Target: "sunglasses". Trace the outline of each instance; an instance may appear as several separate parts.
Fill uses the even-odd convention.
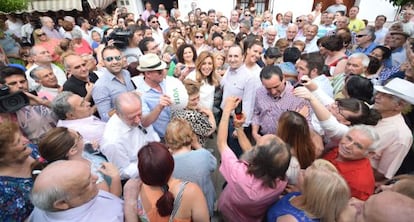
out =
[[[205,38],[202,36],[195,36],[195,38],[200,39]]]
[[[243,16],[250,16],[250,14],[246,14]]]
[[[120,61],[122,60],[122,57],[120,56],[110,56],[102,59],[104,59],[104,60],[108,62],[112,62],[113,60]]]
[[[158,21],[151,21],[151,23],[158,23]]]
[[[356,35],[357,38],[361,38],[367,35]]]
[[[45,33],[40,33],[42,34],[37,34],[38,38],[39,37],[46,35]]]
[[[304,20],[299,19],[297,20],[295,21],[297,22],[302,22]]]

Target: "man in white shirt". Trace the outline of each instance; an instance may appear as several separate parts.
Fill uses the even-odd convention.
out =
[[[378,15],[375,20],[375,26],[374,24],[375,29],[375,33],[376,37],[374,42],[380,45],[383,45],[384,43],[385,36],[388,32],[388,28],[384,27],[385,22],[387,21],[387,17],[384,15]]]
[[[305,46],[304,53],[318,52],[319,50],[319,48],[317,44],[318,37],[317,36],[318,30],[318,26],[316,25],[310,25],[306,27],[305,33],[305,37],[298,40],[304,41],[306,45]]]
[[[56,76],[59,85],[63,85],[67,79],[66,75],[61,68],[60,68],[56,65],[52,63],[52,57],[50,53],[42,46],[33,46],[31,50],[30,51],[30,55],[34,62],[34,66],[33,64],[26,72],[26,76],[29,84],[29,90],[31,91],[35,90],[38,91],[40,87],[40,84],[35,81],[30,75],[30,72],[35,68],[39,66],[50,68]]]
[[[120,171],[121,179],[123,180],[138,177],[137,161],[138,163],[137,154],[140,149],[149,142],[160,141],[160,138],[151,125],[145,128],[141,125],[142,111],[142,105],[140,96],[134,92],[125,92],[116,97],[114,102],[116,113],[112,115],[106,125],[103,136],[100,148],[102,153],[107,157],[108,161],[117,166]]]

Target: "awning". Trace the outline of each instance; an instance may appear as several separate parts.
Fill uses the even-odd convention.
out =
[[[28,7],[28,11],[38,11],[42,12],[51,11],[60,11],[58,10],[70,11],[75,9],[79,11],[82,11],[82,0],[31,0],[33,1],[29,1]],[[91,9],[98,8],[105,8],[113,2],[116,0],[87,0],[90,5]]]
[[[92,9],[99,8],[100,8],[104,9],[115,1],[117,0],[87,0],[89,4]]]
[[[79,11],[82,11],[82,1],[80,0],[33,0],[29,2],[28,7],[28,11],[38,11],[42,12],[51,11],[60,11],[58,10],[70,11],[75,9]]]

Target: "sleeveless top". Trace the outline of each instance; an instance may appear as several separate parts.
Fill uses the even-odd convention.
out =
[[[155,195],[151,195],[150,193],[146,194],[148,195],[147,197],[150,202],[151,206],[151,210],[148,212],[145,211],[141,198],[141,195],[138,196],[137,206],[137,210],[138,216],[141,222],[149,222],[153,221],[160,222],[192,222],[191,218],[187,219],[180,219],[174,218],[180,206],[182,197],[186,184],[188,184],[188,181],[184,181],[179,184],[180,188],[178,193],[174,200],[174,207],[172,212],[170,216],[164,216],[159,215],[156,205],[156,203],[159,197]]]
[[[300,192],[293,192],[286,195],[281,199],[270,207],[267,213],[267,220],[268,222],[272,222],[276,221],[277,218],[288,214],[292,216],[297,220],[300,222],[318,222],[321,220],[317,219],[313,219],[308,217],[304,211],[297,208],[290,203],[290,200],[295,197],[300,195]]]
[[[347,56],[343,56],[335,60],[328,65],[330,74],[333,75],[335,69],[337,65],[341,60],[349,58]]]

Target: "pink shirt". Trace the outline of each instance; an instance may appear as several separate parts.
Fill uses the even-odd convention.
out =
[[[277,201],[280,195],[286,186],[288,182],[277,179],[276,181],[277,187],[273,189],[262,185],[262,180],[256,178],[252,175],[247,173],[247,169],[248,163],[237,158],[231,149],[227,147],[222,153],[221,156],[222,162],[220,167],[220,171],[228,183],[227,185],[221,194],[218,203],[218,208],[227,221],[244,221],[255,222],[253,221],[261,222],[269,206]]]
[[[397,115],[381,119],[375,127],[380,139],[376,142],[377,148],[374,155],[370,158],[372,167],[389,179],[393,177],[401,165],[410,148],[413,141],[412,133],[406,124],[402,115],[400,114]]]

